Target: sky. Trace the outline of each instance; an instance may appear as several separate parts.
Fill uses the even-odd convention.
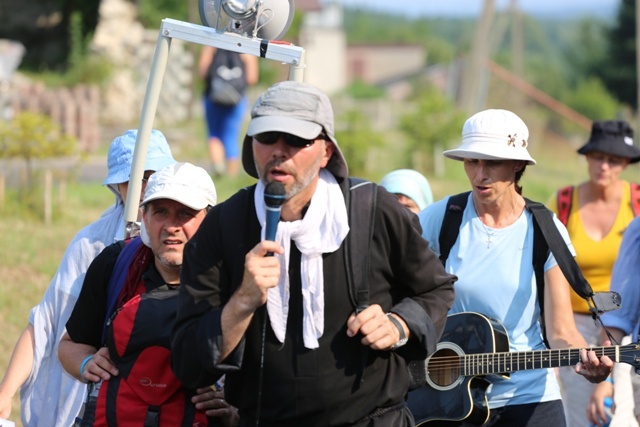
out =
[[[355,6],[373,10],[395,12],[409,16],[478,16],[483,8],[484,0],[342,0],[343,5],[347,7]],[[519,0],[518,4],[521,9],[527,13],[538,15],[564,15],[573,16],[580,14],[600,15],[615,12],[622,0]],[[494,0],[495,6],[500,9],[505,9],[510,5],[510,0]]]

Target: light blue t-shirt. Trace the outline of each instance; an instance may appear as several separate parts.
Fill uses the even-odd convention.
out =
[[[535,276],[532,263],[533,251],[533,216],[526,208],[522,215],[508,227],[497,229],[484,226],[476,214],[470,194],[463,216],[458,237],[452,248],[446,263],[446,271],[459,277],[455,287],[455,300],[449,314],[464,312],[477,312],[500,321],[506,329],[510,340],[510,351],[546,350],[543,340],[539,320],[540,313]],[[561,399],[559,388],[553,369],[538,369],[513,372],[509,380],[494,376],[488,378],[492,384],[487,391],[490,409],[510,405],[534,403]],[[435,252],[440,253],[438,238],[448,199],[443,199],[429,206],[419,214],[424,237]],[[572,254],[575,254],[565,227],[554,216],[554,220]],[[544,265],[545,271],[557,265],[555,258],[551,254]]]

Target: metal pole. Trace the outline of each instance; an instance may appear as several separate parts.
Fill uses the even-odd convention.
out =
[[[303,80],[304,69],[306,68],[305,57],[305,52],[303,51],[300,55],[300,62],[296,64],[290,64],[288,79],[294,81],[302,82]]]
[[[464,80],[462,84],[461,108],[469,114],[473,114],[480,108],[479,103],[479,93],[482,73],[484,73],[483,65],[488,57],[488,47],[494,11],[494,4],[495,0],[485,0],[481,15],[476,26],[471,54],[467,56],[465,63]]]
[[[163,30],[159,35],[151,67],[135,144],[124,215],[125,227],[125,238],[136,236],[139,229],[138,221],[139,203],[142,186],[142,181],[153,121],[157,108],[163,79],[167,64],[171,39],[166,34]]]
[[[125,204],[124,218],[125,226],[125,238],[132,237],[138,234],[139,228],[138,220],[139,204],[144,168],[153,122],[157,108],[164,75],[168,60],[171,39],[175,38],[189,42],[212,46],[223,49],[237,52],[250,54],[260,57],[281,62],[290,65],[289,80],[302,81],[305,66],[304,57],[305,49],[288,43],[247,37],[232,33],[219,33],[212,28],[166,18],[162,22],[151,68],[144,101],[134,150],[127,197]]]

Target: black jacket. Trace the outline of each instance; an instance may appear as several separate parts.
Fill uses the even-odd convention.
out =
[[[417,217],[397,202],[394,196],[379,187],[374,237],[371,247],[370,296],[371,304],[379,304],[386,313],[392,309],[405,320],[411,332],[410,342],[396,352],[371,350],[361,345],[359,337],[349,338],[346,333],[346,321],[354,309],[348,294],[343,247],[332,253],[324,254],[325,328],[317,350],[304,348],[301,331],[300,252],[292,243],[289,272],[291,289],[290,311],[284,345],[277,341],[267,319],[265,352],[260,407],[261,426],[324,426],[353,424],[377,409],[394,405],[403,401],[409,382],[406,364],[408,360],[424,358],[434,350],[444,326],[448,310],[453,302],[453,284],[457,277],[448,274],[423,238]],[[257,311],[241,343],[222,364],[215,364],[221,345],[220,314],[225,303],[242,281],[245,255],[260,241],[260,230],[253,201],[255,186],[241,191],[228,200],[214,207],[186,247],[182,271],[178,313],[172,344],[173,367],[176,374],[186,385],[199,387],[211,384],[226,373],[225,389],[227,400],[240,409],[241,419],[255,418],[259,384],[264,306]],[[362,371],[364,353],[366,368]]]

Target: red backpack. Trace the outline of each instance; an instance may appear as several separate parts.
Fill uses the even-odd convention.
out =
[[[571,210],[574,186],[568,186],[559,190],[557,197],[558,218],[566,227]],[[630,190],[631,194],[630,201],[631,208],[634,216],[640,215],[640,184],[634,183],[630,183]]]
[[[101,384],[95,410],[95,426],[141,427],[166,426],[203,427],[208,425],[207,415],[196,410],[191,398],[195,392],[184,387],[173,373],[170,363],[171,332],[177,311],[178,289],[172,289],[165,285],[147,292],[142,281],[137,285],[135,296],[124,303],[111,318],[106,329],[106,343],[110,351],[110,357],[119,370],[120,374]]]

